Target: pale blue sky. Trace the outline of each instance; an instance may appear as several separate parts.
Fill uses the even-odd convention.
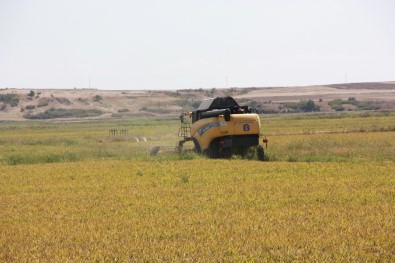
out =
[[[58,0],[0,0],[0,87],[35,89],[40,88],[89,88],[89,76],[92,88],[107,89],[172,89],[226,87],[226,79],[229,87],[262,87],[340,83],[345,82],[345,73],[349,82],[382,81],[395,81],[395,1],[391,0],[245,0],[178,0],[148,1]]]

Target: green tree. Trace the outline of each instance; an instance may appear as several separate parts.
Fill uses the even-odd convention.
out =
[[[302,104],[300,108],[302,108],[300,109],[306,112],[310,112],[319,110],[319,106],[315,105],[314,101],[310,100],[309,100],[305,103]]]

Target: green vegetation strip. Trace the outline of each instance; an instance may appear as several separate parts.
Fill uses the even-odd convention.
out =
[[[56,109],[52,108],[41,113],[33,114],[28,114],[24,115],[24,118],[29,119],[47,119],[66,118],[76,118],[93,117],[102,115],[103,113],[102,111],[95,109]]]
[[[375,110],[380,109],[380,105],[381,104],[370,101],[359,101],[352,97],[351,96],[348,100],[344,100],[340,99],[333,100],[327,103],[335,110],[338,111],[342,111],[346,108],[343,107],[343,105],[353,105],[359,110]]]

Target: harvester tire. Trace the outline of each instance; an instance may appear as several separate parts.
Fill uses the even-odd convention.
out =
[[[261,145],[259,145],[256,147],[258,160],[263,161],[265,160],[264,149]]]
[[[155,156],[159,153],[160,149],[160,146],[153,146],[155,147],[151,148],[150,153],[151,156]]]
[[[201,153],[201,149],[198,141],[194,138],[192,138],[192,140],[194,144],[194,152],[197,153]]]

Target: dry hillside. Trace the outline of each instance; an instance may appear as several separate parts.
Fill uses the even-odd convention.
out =
[[[376,110],[389,110],[395,108],[395,82],[377,82],[375,83],[363,83],[341,84],[321,86],[249,88],[209,89],[164,91],[128,91],[81,89],[62,90],[58,89],[38,89],[34,90],[18,89],[0,89],[0,120],[53,119],[90,119],[164,117],[175,117],[185,110],[190,110],[196,108],[204,98],[219,96],[234,96],[241,104],[252,106],[262,113],[275,113],[313,111]]]

